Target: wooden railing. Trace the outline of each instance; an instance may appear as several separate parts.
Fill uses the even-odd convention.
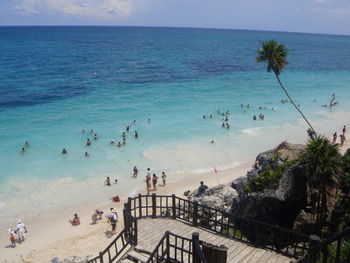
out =
[[[316,238],[313,245],[310,248],[310,252],[306,258],[305,262],[312,263],[350,263],[350,228],[346,228],[344,231],[335,234],[331,236],[327,239],[321,242]]]
[[[177,235],[167,230],[150,256],[146,263],[170,262],[199,263],[207,263],[207,262],[200,246],[199,235],[198,233],[193,233],[191,239]]]
[[[191,224],[196,227],[202,227],[210,230],[216,233],[254,245],[254,246],[272,250],[289,257],[298,258],[306,255],[308,251],[310,241],[309,236],[295,232],[262,222],[233,215],[222,210],[198,204],[197,202],[190,201],[173,195],[169,196],[165,195],[139,195],[128,199],[126,207],[135,218],[142,218],[146,217],[157,218],[162,218],[164,217],[183,220]]]
[[[124,223],[124,228],[107,247],[94,258],[85,263],[103,263],[107,262],[110,263],[115,261],[118,257],[122,255],[125,249],[130,245],[137,245],[137,220],[128,212],[130,211],[123,209]]]

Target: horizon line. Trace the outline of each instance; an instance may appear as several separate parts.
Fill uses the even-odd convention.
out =
[[[185,29],[202,29],[223,30],[248,31],[257,31],[266,32],[285,33],[304,34],[323,35],[336,36],[340,36],[349,37],[350,35],[344,34],[329,33],[309,32],[308,32],[287,31],[260,29],[243,29],[231,28],[221,27],[223,28],[215,27],[203,27],[187,26],[189,27],[183,26],[147,26],[127,25],[0,25],[0,29],[2,27],[132,27],[137,28],[135,27],[148,28],[164,28]]]

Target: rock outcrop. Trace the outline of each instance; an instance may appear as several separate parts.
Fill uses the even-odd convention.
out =
[[[215,187],[209,188],[205,191],[205,195],[202,197],[195,196],[197,195],[197,190],[196,190],[192,192],[188,195],[188,199],[191,201],[197,201],[199,204],[215,208],[224,209],[228,210],[232,207],[235,202],[235,201],[238,196],[238,194],[236,190],[229,186],[221,185]]]
[[[239,197],[230,212],[234,215],[261,221],[274,225],[278,225],[282,227],[292,227],[293,223],[295,219],[306,204],[307,185],[306,174],[306,169],[301,163],[297,163],[285,171],[276,190],[270,189],[266,189],[260,192],[245,194],[244,189],[245,184],[252,178],[256,177],[268,165],[274,170],[286,160],[290,161],[296,159],[305,148],[305,146],[299,145],[295,145],[284,142],[272,150],[259,154],[256,159],[257,166],[247,173],[246,180],[239,178],[233,181],[232,186],[239,193]]]

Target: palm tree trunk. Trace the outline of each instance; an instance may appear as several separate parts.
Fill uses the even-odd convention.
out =
[[[293,105],[302,116],[303,118],[309,126],[312,131],[316,134],[316,133],[309,121],[307,119],[299,108],[294,102],[287,91],[284,86],[280,80],[280,79],[277,73],[275,72],[274,72],[277,79],[281,87],[284,91],[289,99]]]

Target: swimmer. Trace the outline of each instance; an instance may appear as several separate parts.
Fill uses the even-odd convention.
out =
[[[84,133],[85,133],[85,132],[84,128],[81,132]]]
[[[211,140],[211,144],[214,144],[214,140]]]
[[[120,142],[118,142],[117,147],[121,147],[122,146]]]
[[[123,139],[123,145],[127,144],[126,143],[126,139],[124,137]]]
[[[151,119],[149,117],[148,119],[148,123],[151,123]]]
[[[262,107],[260,105],[259,109],[262,110]]]
[[[228,117],[226,115],[225,120],[226,123],[228,121]]]
[[[243,104],[241,104],[240,107],[243,107]]]
[[[125,138],[126,136],[125,132],[122,133],[122,138]]]
[[[254,115],[253,118],[253,120],[256,120],[256,115]]]
[[[118,183],[118,179],[115,179],[115,182],[113,183],[117,184]]]
[[[88,157],[89,155],[89,153],[87,152],[85,152],[85,156]]]
[[[68,153],[66,149],[64,148],[63,147],[62,154],[67,154]]]
[[[90,133],[94,133],[94,130],[92,129],[90,129]]]
[[[211,118],[209,119],[213,119],[213,117],[211,113],[209,117]]]
[[[133,123],[136,124],[136,120],[134,120]]]
[[[27,147],[31,146],[30,145],[29,141],[25,141],[24,145]]]
[[[230,127],[230,126],[227,122],[226,124],[226,128],[229,129]]]
[[[138,133],[139,132],[135,131],[135,136],[134,134],[135,138],[138,138]]]
[[[225,123],[223,122],[221,126],[222,126],[223,129],[225,127]]]
[[[86,145],[89,146],[91,145],[91,142],[88,137]]]
[[[96,132],[94,135],[94,139],[97,140],[98,136]]]
[[[203,115],[203,119],[206,119],[206,117],[207,116]]]
[[[21,153],[25,153],[26,152],[25,148],[22,148]]]
[[[115,142],[116,141],[112,140],[111,139],[110,144],[114,144]]]
[[[130,128],[129,124],[127,127],[126,125],[126,131],[129,132]]]

